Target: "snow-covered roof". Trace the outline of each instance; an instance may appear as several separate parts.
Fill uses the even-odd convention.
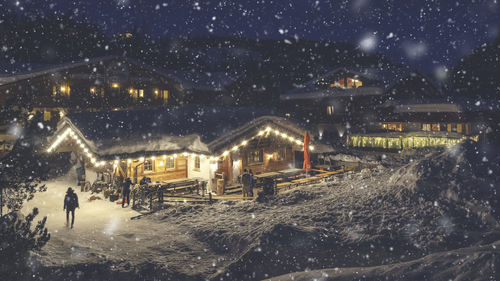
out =
[[[353,89],[331,88],[309,92],[304,92],[292,94],[287,94],[279,96],[281,100],[307,99],[319,99],[331,97],[333,98],[336,97],[365,96],[378,96],[383,94],[383,89],[376,87],[360,87]]]
[[[445,103],[428,103],[426,104],[409,104],[399,105],[395,106],[394,111],[396,113],[402,113],[423,112],[455,112],[457,113],[462,112],[462,108],[458,105],[457,104]]]
[[[42,67],[28,72],[24,72],[18,73],[11,75],[0,76],[0,85],[8,84],[45,75],[67,70],[78,67],[91,65],[112,60],[120,60],[135,65],[172,80],[174,80],[181,84],[183,81],[174,75],[170,75],[167,71],[147,64],[141,61],[132,58],[113,56],[108,56],[104,57],[100,57],[87,59],[77,62],[71,62],[55,65],[46,65]]]
[[[420,75],[433,86],[435,86],[432,80],[416,72],[412,71],[406,67],[385,66],[377,68],[371,67],[339,67],[328,71],[324,74],[301,85],[291,90],[284,94],[280,95],[280,100],[307,99],[320,99],[326,97],[344,97],[355,96],[382,95],[395,86],[396,84],[413,75]],[[329,88],[323,89],[317,86],[323,81],[333,75],[341,72],[353,74],[354,78],[358,78],[370,80],[370,86],[364,86],[357,88],[350,89],[334,88]]]
[[[90,112],[68,115],[59,122],[57,131],[54,136],[63,131],[68,127],[72,128],[94,153],[102,157],[123,156],[131,157],[151,153],[175,153],[184,151],[207,154],[218,153],[225,149],[241,142],[241,138],[255,135],[258,130],[262,130],[265,126],[271,126],[299,139],[305,130],[294,122],[276,116],[272,116],[273,112],[263,109],[191,106],[155,109],[101,112]]]

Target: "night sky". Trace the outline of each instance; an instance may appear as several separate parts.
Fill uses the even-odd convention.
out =
[[[404,61],[417,68],[430,72],[454,65],[459,58],[470,53],[475,48],[494,39],[499,30],[500,16],[500,0],[462,0],[458,1],[402,0],[380,1],[371,0],[331,1],[301,0],[293,1],[275,0],[201,1],[179,0],[96,0],[80,1],[58,0],[0,0],[5,5],[12,6],[20,12],[29,14],[72,13],[78,18],[99,24],[108,34],[129,31],[136,27],[143,28],[144,32],[157,36],[186,36],[215,35],[281,39],[293,37],[300,38],[350,42],[369,52],[381,52],[394,61]]]

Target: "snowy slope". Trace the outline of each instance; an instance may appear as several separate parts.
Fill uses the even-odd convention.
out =
[[[431,281],[452,280],[497,280],[500,275],[498,265],[500,262],[500,241],[488,245],[472,247],[432,254],[416,260],[395,264],[370,267],[344,268],[336,268],[310,271],[310,272],[293,273],[284,275],[270,279],[270,281],[302,281],[319,280],[323,281],[374,280],[427,280]]]
[[[290,190],[264,202],[222,202],[211,205],[176,205],[137,220],[127,220],[134,214],[128,209],[124,210],[107,202],[84,203],[78,213],[76,228],[70,231],[63,227],[61,199],[66,184],[57,181],[49,183],[49,191],[54,190],[52,195],[41,194],[46,200],[39,213],[49,213],[48,225],[52,238],[37,259],[43,265],[38,273],[56,280],[97,280],[118,278],[122,280],[206,280],[259,280],[289,273],[320,269],[373,267],[392,264],[404,272],[405,262],[416,261],[407,265],[420,264],[419,259],[434,253],[451,251],[461,248],[478,249],[474,263],[479,268],[487,268],[494,260],[489,252],[475,248],[484,245],[496,245],[500,239],[500,233],[496,187],[500,173],[495,151],[467,143],[462,147],[407,156],[391,155],[386,157],[402,158],[396,165],[385,164],[336,178],[323,183]],[[420,273],[426,272],[427,267],[420,266]],[[45,201],[40,197],[35,199],[38,204]],[[444,259],[437,267],[448,265]],[[80,272],[79,279],[74,277],[75,272]]]

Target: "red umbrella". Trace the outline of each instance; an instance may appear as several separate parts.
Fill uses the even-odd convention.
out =
[[[310,138],[310,137],[307,131],[305,131],[304,138],[304,155],[303,170],[307,171],[305,172],[310,172],[311,170],[311,164],[309,152]]]

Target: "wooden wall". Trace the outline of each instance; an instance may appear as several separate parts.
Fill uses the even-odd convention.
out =
[[[295,166],[295,156],[294,151],[301,149],[296,146],[294,146],[288,141],[273,137],[269,137],[267,138],[257,139],[252,141],[243,149],[240,152],[241,169],[252,169],[253,173],[256,174],[287,169],[291,168]],[[249,154],[253,151],[257,151],[262,150],[262,162],[248,162]]]
[[[187,178],[187,158],[183,156],[179,156],[174,159],[175,163],[175,168],[171,169],[166,169],[166,164],[163,158],[152,160],[153,164],[153,171],[144,171],[144,162],[137,161],[133,162],[128,165],[127,172],[127,176],[131,178],[134,183],[137,177],[137,181],[139,181],[145,176],[151,178],[151,181],[162,181],[176,179]],[[163,165],[160,163],[163,162]]]

